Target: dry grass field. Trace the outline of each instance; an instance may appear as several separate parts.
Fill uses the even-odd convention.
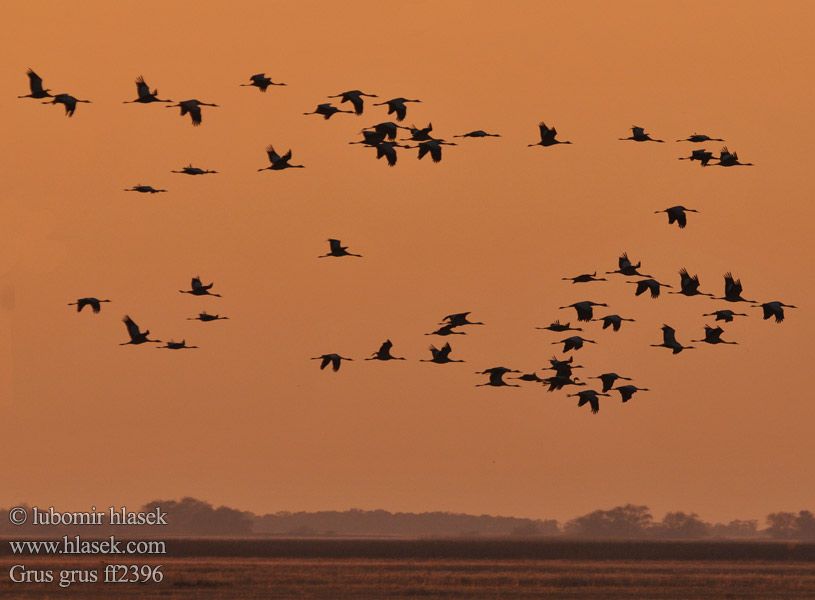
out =
[[[518,542],[526,555],[559,552],[567,558],[500,557],[513,543],[479,541],[442,543],[440,553],[438,543],[386,541],[291,541],[293,558],[275,556],[287,541],[215,542],[204,546],[206,555],[194,556],[198,543],[186,540],[177,544],[178,555],[156,560],[116,561],[163,564],[164,581],[159,584],[104,583],[76,584],[61,589],[58,584],[10,583],[7,570],[14,564],[24,564],[29,568],[54,570],[57,581],[60,569],[100,569],[105,565],[98,557],[64,558],[1,557],[0,598],[161,598],[242,599],[263,598],[366,599],[399,598],[447,599],[627,599],[808,599],[815,598],[815,563],[812,545],[789,545],[766,543],[727,543],[711,550],[717,543],[662,544],[627,542],[572,542]],[[380,553],[429,554],[428,548],[436,548],[436,556],[389,557],[359,556],[369,545]],[[741,547],[730,560],[710,556]],[[333,557],[345,548],[356,557]],[[581,549],[588,558],[575,558]],[[652,555],[629,558],[639,553]],[[215,557],[213,547],[222,555]]]

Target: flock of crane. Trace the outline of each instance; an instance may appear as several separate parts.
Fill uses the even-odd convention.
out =
[[[386,106],[389,115],[394,114],[397,122],[388,121],[363,129],[361,140],[348,142],[376,148],[376,159],[385,157],[389,166],[397,164],[396,148],[417,148],[419,160],[428,154],[436,164],[442,160],[442,145],[457,145],[432,136],[432,122],[423,128],[400,126],[407,115],[407,103],[418,103],[422,100],[399,97],[372,105]],[[583,366],[574,364],[573,355],[566,359],[552,358],[546,370],[554,371],[553,375],[541,378],[536,374],[499,366],[477,372],[490,378],[477,386],[520,387],[503,379],[510,373],[522,373],[515,380],[543,384],[550,392],[569,386],[581,387],[589,384],[573,374],[573,370]],[[759,302],[742,298],[742,283],[730,273],[724,274],[724,295],[720,297],[699,291],[700,279],[683,268],[679,272],[679,289],[668,293],[690,296],[700,295],[732,303],[744,302],[763,310],[763,318],[781,323],[785,317],[784,309],[797,307],[779,301]],[[579,397],[578,406],[589,404],[593,414],[599,412],[599,398],[617,390],[623,402],[629,401],[636,392],[650,390],[630,384],[614,386],[618,380],[632,381],[612,371],[586,378],[602,382],[601,390],[587,389],[566,396]],[[169,107],[178,107],[182,116],[189,114],[193,125],[202,125],[202,106],[215,107],[219,105],[192,99],[172,104],[172,100],[160,99],[140,75],[136,81],[138,98],[124,103],[167,103]],[[640,278],[626,283],[636,285],[635,296],[649,293],[652,299],[659,299],[662,288],[673,287],[639,271],[641,262],[634,264],[624,252],[618,259],[618,269],[604,273]],[[594,317],[594,307],[607,307],[606,303],[585,300],[558,308],[575,310],[578,322],[602,322],[602,329],[620,330],[623,323],[636,320],[616,314]],[[317,114],[327,120],[338,113],[363,115],[365,98],[379,98],[376,94],[351,90],[327,97],[340,99],[340,104],[350,103],[354,110],[344,110],[329,103],[320,103],[309,115]],[[66,93],[51,95],[35,71],[28,69],[30,93],[19,98],[52,99],[46,104],[62,104],[68,117],[73,116],[78,103],[89,103]],[[742,162],[724,146],[717,157],[703,149],[692,151],[691,155],[680,159],[700,162],[702,166],[753,166]],[[424,334],[438,336],[463,335],[462,327],[483,324],[469,320],[469,311],[445,316],[434,331]],[[130,340],[119,345],[134,345],[163,342],[149,338],[149,330],[144,331],[126,314],[123,319]],[[281,155],[270,144],[266,149],[269,165],[257,171],[305,167],[291,163],[291,149]],[[662,327],[662,343],[651,346],[669,348],[674,355],[693,347],[678,342],[675,329],[665,323]],[[687,223],[687,213],[699,211],[681,206],[674,206],[654,212],[668,214],[668,223],[685,229]],[[557,140],[557,130],[541,122],[539,126],[540,141],[527,146],[549,147],[573,142]],[[431,358],[420,361],[441,364],[465,361],[449,357],[453,349],[449,342],[440,348],[430,345]],[[551,343],[563,345],[563,353],[579,351],[586,343],[597,344],[595,340],[574,335]],[[253,76],[241,86],[252,86],[265,93],[270,86],[286,86],[261,73]],[[704,325],[705,337],[691,343],[736,344],[722,339],[723,328]],[[327,353],[312,358],[321,361],[320,370],[330,366],[337,372],[342,362],[354,360],[336,353]],[[347,251],[339,239],[329,239],[329,252],[317,258],[362,257]],[[210,291],[213,284],[204,285],[199,277],[194,277],[189,290],[178,291],[196,296],[221,296]],[[387,339],[367,360],[407,360],[391,354],[392,342]],[[729,324],[737,316],[748,316],[728,308],[701,314]],[[87,296],[69,304],[81,312],[86,305],[99,314],[103,300]],[[631,136],[618,139],[640,142],[665,143],[651,137],[642,127],[633,126]],[[582,331],[582,328],[555,320],[547,326],[535,328],[554,332]],[[562,279],[577,284],[608,281],[595,272]],[[218,171],[202,169],[190,165],[172,173],[192,175],[214,174]],[[675,141],[697,143],[726,141],[695,133],[687,138]],[[187,319],[205,322],[228,319],[218,314],[212,315],[205,311]],[[498,134],[476,130],[453,137],[470,138],[502,137]],[[198,348],[171,340],[158,348],[175,350]],[[126,190],[152,194],[167,191],[140,184]],[[409,131],[409,139],[396,141],[400,129]],[[415,146],[397,143],[400,141],[417,142]]]

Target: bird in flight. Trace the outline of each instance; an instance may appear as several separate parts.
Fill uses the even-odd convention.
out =
[[[217,173],[217,171],[211,170],[204,170],[197,167],[193,167],[191,164],[178,171],[173,170],[172,173],[178,173],[192,175],[215,174]]]
[[[637,126],[631,126],[632,136],[625,138],[619,138],[619,140],[631,140],[639,142],[651,141],[655,142],[664,143],[664,140],[654,139],[649,136],[649,134],[645,133],[644,128]]]
[[[743,163],[739,162],[737,153],[733,152],[734,153],[729,152],[727,147],[723,147],[720,152],[719,163],[714,163],[710,166],[721,166],[725,167],[736,166],[755,166],[751,163]],[[707,164],[702,166],[708,166]]]
[[[549,128],[542,120],[539,124],[540,141],[533,144],[528,144],[528,148],[539,145],[543,147],[547,147],[559,144],[571,144],[571,141],[561,141],[556,139],[557,131],[555,127]]]
[[[199,320],[203,322],[207,322],[216,320],[220,320],[229,319],[226,316],[222,317],[218,315],[210,315],[206,311],[199,313],[198,317],[188,318],[186,320]]]
[[[582,283],[596,281],[606,281],[606,278],[596,278],[596,271],[591,274],[582,274],[575,277],[565,277],[561,280],[571,280],[573,284],[578,283]]]
[[[291,149],[281,157],[275,150],[272,144],[266,147],[267,156],[270,162],[270,166],[264,168],[258,169],[258,172],[265,170],[279,171],[288,168],[304,168],[304,165],[294,165],[289,163],[292,157],[292,153]]]
[[[178,102],[177,104],[167,106],[166,108],[180,107],[180,114],[182,117],[189,112],[193,126],[199,126],[202,122],[202,116],[201,107],[204,106],[218,107],[219,105],[199,101],[195,99]]]
[[[582,321],[587,322],[592,320],[593,316],[593,307],[598,306],[607,307],[607,303],[598,303],[591,301],[583,301],[565,306],[559,307],[559,309],[564,309],[572,307],[576,310],[578,321]]]
[[[194,277],[191,281],[191,290],[179,290],[180,293],[188,293],[197,296],[209,295],[212,296],[221,297],[221,295],[219,294],[212,293],[209,291],[214,284],[203,285],[199,277]]]
[[[785,304],[779,301],[773,301],[765,303],[753,305],[753,307],[761,307],[763,310],[763,319],[767,320],[774,317],[777,324],[780,323],[785,319],[784,308],[797,308],[796,306]]]
[[[132,101],[123,101],[123,103],[141,103],[143,104],[155,102],[161,102],[168,103],[173,101],[171,100],[162,100],[157,98],[158,90],[156,89],[151,92],[149,87],[142,76],[140,76],[136,79],[137,93],[138,97]]]
[[[372,353],[371,357],[364,359],[367,360],[378,360],[382,361],[393,360],[405,360],[405,357],[396,357],[392,355],[390,351],[392,347],[392,343],[389,339],[382,343],[380,347],[376,352]]]
[[[564,343],[564,347],[563,352],[568,352],[572,350],[578,350],[582,348],[585,342],[596,343],[595,341],[583,338],[580,336],[572,336],[556,342],[552,342],[552,344]]]
[[[651,277],[648,275],[639,273],[637,269],[641,267],[641,262],[638,262],[635,266],[630,259],[625,251],[618,259],[619,269],[611,272],[605,272],[608,274],[618,273],[629,276]]]
[[[693,346],[682,346],[676,339],[675,334],[675,330],[671,327],[667,325],[662,325],[663,339],[663,344],[652,344],[651,347],[663,347],[670,348],[675,355],[686,349],[693,349]]]
[[[611,326],[615,332],[619,331],[622,322],[625,321],[635,322],[635,320],[630,318],[624,318],[616,314],[609,315],[596,319],[591,319],[594,321],[603,321],[603,329],[606,329]]]
[[[318,105],[316,109],[312,112],[306,112],[302,114],[307,115],[315,114],[322,115],[325,120],[327,120],[333,115],[337,113],[347,113],[351,114],[354,111],[346,110],[342,110],[334,106],[330,103],[323,103]]]
[[[338,371],[340,367],[342,360],[353,361],[353,359],[345,357],[335,353],[331,353],[329,354],[325,354],[317,357],[313,357],[312,360],[322,360],[320,367],[321,370],[325,369],[330,363],[334,372]]]
[[[698,150],[693,150],[691,156],[687,157],[679,157],[679,160],[688,160],[692,161],[696,160],[700,161],[702,166],[706,166],[713,157],[713,153],[705,150],[706,149],[696,149]]]
[[[123,190],[126,191],[133,191],[143,193],[151,193],[151,194],[168,191],[164,189],[156,189],[149,185],[144,185],[138,184],[132,188]]]
[[[678,205],[663,210],[655,211],[655,215],[663,212],[668,214],[669,225],[677,222],[679,229],[685,229],[687,222],[687,217],[686,212],[699,212],[694,209],[690,209],[680,205]]]
[[[633,379],[621,376],[614,372],[608,372],[595,377],[590,376],[589,379],[600,379],[603,384],[602,392],[606,392],[609,391],[617,380],[623,380],[630,381]]]
[[[411,102],[421,102],[421,100],[415,99],[407,99],[402,97],[398,97],[381,103],[375,103],[374,106],[384,105],[388,105],[388,114],[396,113],[396,120],[400,122],[403,121],[406,115],[407,108],[406,103]]]
[[[732,322],[735,316],[749,316],[744,313],[736,313],[729,309],[721,309],[723,310],[718,310],[711,313],[704,314],[701,316],[715,316],[717,321]]]
[[[476,130],[460,135],[455,135],[452,137],[465,137],[474,138],[495,137],[501,137],[501,135],[499,134],[488,133],[482,130]]]
[[[347,246],[342,246],[340,239],[328,239],[330,247],[330,252],[324,255],[318,256],[318,258],[329,257],[341,257],[345,256],[362,257],[362,255],[354,254],[347,252]]]
[[[571,331],[569,330],[578,331],[582,331],[582,328],[571,328],[570,323],[562,324],[557,320],[545,327],[536,327],[536,329],[544,330],[548,330],[556,332]]]
[[[595,414],[599,412],[599,396],[610,396],[610,394],[604,393],[600,393],[594,390],[585,390],[574,394],[567,394],[567,397],[572,397],[576,396],[579,397],[578,406],[579,408],[588,403],[590,405],[592,414]]]
[[[76,109],[77,103],[90,103],[90,101],[78,99],[68,94],[63,93],[52,97],[54,98],[49,102],[45,102],[42,104],[63,104],[65,109],[65,113],[67,117],[72,117]]]
[[[240,86],[252,86],[257,87],[264,94],[269,86],[286,86],[286,83],[276,83],[271,80],[271,78],[265,76],[265,72],[251,76],[250,79],[251,83],[245,84],[240,84]]]
[[[724,275],[725,283],[725,293],[724,297],[713,299],[725,300],[729,302],[757,302],[754,300],[745,300],[741,295],[743,288],[740,280],[735,279],[730,272],[729,272]]]
[[[29,80],[30,93],[26,95],[18,96],[18,98],[28,98],[41,99],[47,97],[51,97],[53,96],[49,93],[50,89],[43,89],[42,82],[42,78],[37,75],[30,67],[27,71],[27,73]]]
[[[175,342],[172,340],[167,342],[165,346],[156,347],[159,349],[171,349],[175,350],[182,349],[195,349],[199,347],[195,346],[187,346],[184,339],[180,342]]]
[[[431,139],[419,143],[418,146],[406,146],[406,147],[419,149],[418,155],[418,159],[422,159],[425,155],[429,153],[433,162],[438,164],[442,159],[442,145],[458,145],[452,142],[447,142],[442,139]]]
[[[637,286],[635,293],[636,297],[648,291],[649,291],[653,300],[659,297],[661,287],[673,287],[667,284],[663,284],[654,279],[650,278],[637,281],[630,281],[626,283],[636,284]]]
[[[444,325],[436,330],[430,333],[426,333],[425,335],[434,335],[445,336],[455,334],[466,335],[466,333],[462,331],[456,331],[455,328],[456,326],[449,323]]]
[[[452,327],[457,327],[465,325],[485,325],[481,322],[472,322],[468,320],[468,315],[472,313],[469,310],[468,312],[456,313],[445,316],[442,320],[442,323],[447,322]]]
[[[341,98],[341,103],[349,102],[353,105],[355,114],[359,116],[363,114],[364,104],[363,97],[378,97],[377,95],[365,93],[359,90],[352,90],[328,97],[331,98]]]
[[[702,342],[710,344],[717,344],[721,343],[728,344],[737,344],[737,342],[728,342],[721,339],[721,336],[724,332],[721,327],[715,327],[715,328],[705,325],[705,335],[704,339],[698,340],[690,340],[693,342]]]
[[[77,312],[81,312],[84,307],[90,305],[94,314],[98,314],[101,309],[100,303],[105,302],[112,302],[108,299],[104,300],[100,300],[94,297],[87,297],[85,298],[79,298],[76,302],[72,303],[68,303],[69,306],[73,305],[77,305]]]
[[[700,284],[698,275],[689,276],[690,275],[686,268],[682,268],[679,272],[681,279],[680,284],[681,290],[674,292],[667,292],[674,294],[682,294],[688,296],[700,295],[711,296],[713,294],[704,293],[697,291]]]
[[[634,385],[624,385],[613,389],[619,392],[621,396],[622,402],[624,403],[631,399],[634,394],[638,391],[651,391],[646,388],[639,388]]]
[[[151,340],[147,337],[151,331],[148,330],[141,332],[137,324],[127,315],[125,315],[122,320],[125,324],[130,337],[130,341],[118,345],[126,345],[131,344],[136,345],[148,342],[155,343],[161,343],[161,340]]]
[[[685,139],[676,140],[677,142],[690,141],[688,142],[699,143],[701,142],[712,141],[722,142],[726,141],[722,139],[712,138],[704,134],[698,134],[694,133],[694,134]]]
[[[520,371],[500,366],[496,367],[490,368],[480,372],[476,372],[476,374],[480,374],[489,375],[489,381],[485,383],[475,385],[475,387],[486,386],[499,387],[503,386],[516,387],[520,387],[520,385],[506,383],[503,378],[506,373],[520,373]]]
[[[431,359],[420,359],[420,362],[433,362],[439,364],[444,364],[452,362],[466,362],[463,360],[457,360],[449,358],[449,355],[451,351],[451,347],[449,343],[447,343],[440,349],[433,345],[429,346],[432,357]]]

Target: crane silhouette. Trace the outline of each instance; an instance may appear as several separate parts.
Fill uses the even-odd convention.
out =
[[[444,364],[452,362],[466,362],[463,360],[458,360],[450,359],[449,355],[451,351],[451,347],[449,343],[446,343],[440,350],[433,345],[428,346],[432,356],[432,359],[420,359],[420,362],[431,362],[439,364]]]
[[[215,174],[217,173],[217,171],[211,170],[204,170],[197,167],[193,167],[190,163],[188,166],[182,168],[182,170],[176,171],[171,171],[172,173],[176,173],[192,175]]]
[[[510,379],[515,379],[527,382],[534,382],[541,383],[545,380],[536,375],[536,371],[532,373],[527,373],[522,375],[518,377],[510,377]]]
[[[544,386],[548,386],[548,392],[559,390],[567,385],[584,386],[588,385],[577,378],[572,379],[570,376],[560,375],[556,375],[545,379],[541,382]]]
[[[258,172],[265,170],[279,171],[289,168],[304,168],[304,165],[294,165],[289,163],[292,157],[292,152],[290,148],[282,157],[277,153],[272,145],[268,145],[266,149],[267,155],[270,162],[270,166],[264,168],[258,169]]]
[[[76,302],[72,303],[68,303],[69,306],[76,305],[77,307],[77,312],[81,312],[85,306],[91,306],[92,312],[97,315],[101,309],[100,303],[105,302],[112,302],[108,299],[100,300],[94,297],[87,297],[85,298],[79,298]]]
[[[611,274],[616,273],[630,276],[651,277],[650,275],[638,273],[638,269],[642,266],[640,261],[635,266],[629,258],[625,251],[618,259],[619,268],[616,271],[606,272],[606,274]]]
[[[626,282],[638,285],[635,292],[635,296],[639,296],[649,290],[652,300],[659,297],[661,287],[673,287],[669,285],[661,283],[652,278],[635,281]]]
[[[539,127],[540,141],[534,144],[528,144],[528,147],[538,146],[547,147],[559,144],[571,144],[571,141],[561,141],[556,139],[557,131],[555,127],[549,128],[542,120],[537,127]]]
[[[718,344],[722,343],[727,344],[737,344],[737,342],[728,342],[721,339],[721,336],[724,332],[721,327],[715,327],[715,328],[705,325],[705,335],[704,339],[698,340],[690,340],[695,343],[698,342],[702,342],[710,344]]]
[[[330,363],[334,372],[338,371],[340,367],[342,360],[353,361],[353,359],[345,357],[335,353],[331,353],[329,354],[324,354],[317,357],[312,357],[312,360],[322,360],[320,367],[321,370],[325,369]]]
[[[172,340],[167,342],[165,346],[160,346],[156,349],[171,349],[175,350],[182,349],[195,349],[199,347],[195,346],[187,346],[184,339],[180,342],[176,342]]]
[[[592,379],[600,379],[603,385],[602,392],[608,392],[612,388],[614,384],[617,380],[621,380],[632,381],[631,378],[621,376],[614,372],[608,372],[595,377],[591,376],[587,378]]]
[[[466,335],[466,333],[462,331],[456,331],[455,328],[457,326],[448,323],[430,333],[426,333],[425,335],[435,335],[444,336],[451,335],[455,334]]]
[[[779,301],[773,301],[765,303],[753,305],[753,307],[761,307],[763,310],[763,319],[767,320],[774,317],[777,324],[780,323],[785,319],[784,308],[797,308],[797,306],[785,304]]]
[[[595,341],[583,338],[580,336],[572,336],[556,342],[552,342],[552,344],[564,343],[564,347],[563,352],[568,352],[572,350],[578,350],[582,348],[585,342],[596,343]]]
[[[141,193],[149,193],[153,194],[168,191],[164,189],[156,189],[149,185],[144,185],[138,184],[132,188],[123,190],[126,191],[133,191]]]
[[[544,330],[548,330],[556,332],[571,331],[582,331],[582,328],[571,328],[570,323],[562,324],[557,320],[545,327],[536,327],[536,329]]]
[[[708,162],[713,159],[713,153],[705,150],[706,149],[696,149],[698,150],[693,150],[691,156],[687,157],[679,157],[679,160],[688,160],[692,161],[696,160],[700,161],[702,166],[707,166]]]
[[[221,297],[220,294],[211,293],[209,290],[214,286],[213,282],[207,285],[203,285],[199,277],[194,277],[191,281],[191,290],[179,290],[180,293],[186,293],[198,296],[208,295],[212,296]]]
[[[383,141],[375,145],[377,152],[376,158],[380,159],[385,156],[388,166],[392,167],[396,165],[397,161],[397,154],[396,149],[397,147],[404,148],[410,148],[409,146],[396,143]]]
[[[500,366],[496,367],[490,368],[480,372],[476,372],[476,374],[480,374],[489,375],[489,381],[485,383],[475,385],[475,387],[487,386],[498,387],[504,386],[511,387],[521,387],[517,384],[510,384],[504,381],[503,376],[508,373],[520,373],[521,371]]]
[[[550,367],[544,367],[545,370],[554,370],[557,376],[571,378],[573,369],[584,367],[581,365],[573,365],[573,355],[567,360],[560,360],[555,357],[550,358]]]
[[[130,337],[130,341],[118,344],[121,345],[127,345],[131,344],[136,345],[148,342],[153,343],[161,343],[161,340],[151,340],[147,337],[151,331],[148,330],[141,332],[137,324],[127,315],[125,315],[122,320],[125,324]]]
[[[693,349],[693,346],[684,346],[677,341],[675,335],[675,330],[671,327],[665,324],[662,326],[663,338],[663,344],[652,344],[651,347],[663,347],[670,348],[675,355],[686,349]]]
[[[725,283],[725,296],[718,298],[714,297],[714,299],[723,300],[730,302],[757,302],[754,300],[746,300],[741,295],[743,288],[740,280],[735,279],[730,272],[729,272],[724,275]]]
[[[165,107],[170,108],[179,107],[181,117],[189,113],[193,126],[199,126],[202,122],[201,106],[220,107],[216,104],[202,102],[196,99],[190,99]]]
[[[378,97],[377,95],[365,93],[359,90],[353,90],[327,97],[332,98],[341,98],[341,103],[349,102],[353,105],[355,114],[359,116],[363,114],[364,104],[363,97]]]
[[[630,318],[624,318],[616,314],[609,315],[596,319],[591,319],[594,321],[603,321],[603,329],[606,329],[611,326],[616,333],[620,328],[623,321],[635,322],[635,320]]]
[[[655,215],[663,212],[668,214],[669,225],[676,222],[681,230],[686,227],[687,221],[687,217],[686,212],[693,212],[697,213],[698,211],[694,209],[690,209],[680,205],[678,205],[663,210],[655,211]]]
[[[723,147],[720,152],[719,161],[718,163],[712,163],[712,166],[721,166],[725,167],[738,166],[755,166],[751,163],[743,163],[739,162],[737,153],[733,152],[734,153],[729,152],[727,147]],[[708,166],[707,164],[702,166]]]
[[[726,141],[722,139],[712,138],[704,134],[700,134],[694,133],[694,134],[685,139],[675,140],[678,142],[689,141],[687,142],[699,143],[709,141],[723,142]]]
[[[645,133],[644,128],[637,126],[631,126],[632,136],[625,138],[619,138],[619,140],[632,140],[638,142],[642,142],[651,141],[655,142],[664,143],[664,140],[650,138],[649,134]]]
[[[468,315],[472,313],[469,310],[468,312],[456,313],[445,316],[442,320],[442,323],[447,322],[452,327],[457,327],[465,325],[484,325],[484,322],[473,322],[468,320]]]
[[[596,390],[584,390],[574,394],[567,394],[567,397],[572,397],[576,396],[579,397],[578,408],[588,403],[590,405],[592,414],[595,414],[599,412],[599,396],[610,396],[610,394],[597,392]]]
[[[206,311],[199,313],[198,317],[188,318],[186,320],[199,320],[203,322],[208,322],[218,320],[224,320],[229,318],[225,316],[223,317],[216,315],[210,315]]]
[[[148,103],[157,102],[168,103],[173,101],[171,100],[162,100],[157,98],[158,90],[156,89],[151,92],[149,87],[141,75],[136,79],[137,93],[138,97],[134,100],[130,101],[125,101],[122,103],[140,103],[144,104]]]
[[[387,139],[393,141],[395,140],[399,129],[404,127],[390,121],[386,121],[373,126],[368,129],[373,129],[377,133],[383,136]]]
[[[638,391],[651,391],[647,388],[639,388],[634,385],[623,385],[613,389],[619,392],[621,396],[622,402],[624,403],[631,399],[634,394]]]
[[[76,109],[77,103],[91,103],[90,101],[78,99],[68,94],[62,93],[54,96],[50,102],[43,102],[43,104],[63,104],[65,109],[65,113],[67,117],[72,117]]]
[[[369,146],[375,147],[384,142],[387,135],[386,131],[364,129],[360,133],[364,136],[362,140],[347,143],[351,144],[363,144]],[[406,148],[410,146],[402,146]]]
[[[598,303],[591,301],[581,301],[581,302],[559,307],[559,309],[564,309],[572,307],[576,310],[578,321],[590,322],[593,317],[593,307],[598,306],[607,307],[607,303]]]
[[[329,257],[340,257],[347,256],[358,257],[362,257],[362,255],[354,254],[347,252],[347,246],[342,246],[340,239],[328,239],[330,247],[330,252],[324,255],[318,256],[318,258]]]
[[[271,80],[271,78],[265,76],[265,72],[251,76],[250,79],[251,83],[245,84],[240,84],[240,86],[252,86],[257,87],[264,94],[269,86],[286,86],[286,83],[276,83]]]
[[[606,281],[606,278],[596,278],[596,271],[591,274],[582,274],[575,277],[565,277],[561,280],[570,280],[573,284],[577,283],[581,283],[597,281]]]
[[[53,96],[49,93],[50,89],[43,89],[42,82],[42,78],[37,75],[30,67],[27,71],[27,75],[29,79],[29,83],[30,93],[22,96],[18,96],[18,98],[29,98],[40,99],[48,97],[52,97]]]
[[[415,125],[411,125],[410,127],[404,128],[409,130],[411,134],[410,140],[415,141],[426,141],[434,139],[430,134],[433,129],[432,123],[430,123],[424,128],[416,128]]]
[[[376,352],[372,353],[371,357],[364,359],[367,360],[378,360],[382,361],[393,360],[405,360],[405,357],[396,357],[392,355],[390,351],[392,347],[392,343],[389,339],[382,343],[380,347]]]
[[[748,314],[742,313],[736,313],[729,309],[721,309],[723,310],[718,310],[711,313],[704,314],[701,316],[715,316],[717,321],[732,322],[735,316],[749,316]]]
[[[464,134],[459,135],[455,135],[452,137],[473,138],[496,137],[501,137],[501,134],[496,134],[488,133],[482,130],[475,130]]]
[[[374,106],[387,105],[388,107],[388,114],[396,113],[396,120],[400,122],[403,121],[406,115],[407,109],[406,103],[411,102],[420,103],[422,100],[414,99],[407,99],[402,97],[398,97],[381,103],[375,103]]]
[[[426,154],[430,153],[432,161],[435,163],[439,163],[442,159],[442,145],[458,145],[452,142],[447,142],[442,139],[432,139],[418,143],[418,146],[407,146],[411,148],[419,148],[418,159],[422,159]]]
[[[333,115],[337,113],[348,113],[352,115],[353,111],[340,109],[334,106],[330,103],[323,103],[318,105],[316,109],[312,112],[306,112],[302,114],[307,115],[315,114],[322,115],[325,120],[327,120]]]
[[[680,285],[680,291],[673,291],[667,293],[676,294],[682,294],[688,296],[700,295],[711,296],[712,298],[712,294],[704,293],[697,291],[700,284],[698,275],[689,276],[690,275],[686,268],[682,268],[679,272],[681,278]]]

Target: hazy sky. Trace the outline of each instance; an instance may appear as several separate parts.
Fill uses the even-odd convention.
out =
[[[649,505],[657,517],[669,510],[695,511],[708,520],[764,517],[769,511],[812,509],[815,405],[807,375],[814,321],[806,298],[812,294],[813,150],[813,5],[809,2],[720,4],[707,2],[415,2],[395,3],[163,2],[118,3],[7,2],[2,34],[3,193],[0,226],[0,452],[0,507],[23,502],[73,510],[189,496],[256,512],[357,508],[402,511],[440,510],[564,519],[629,502]],[[587,299],[610,304],[607,312],[637,319],[616,334],[590,322],[581,335],[597,341],[574,353],[583,377],[613,370],[650,389],[623,405],[616,391],[595,416],[563,392],[547,393],[538,385],[493,390],[476,371],[499,365],[541,373],[563,335],[533,328],[576,316],[556,307]],[[367,99],[364,115],[302,116],[331,95],[352,89],[423,100],[409,106],[405,124],[434,125],[433,134],[445,138],[480,128],[504,137],[457,140],[438,165],[402,149],[394,169],[354,141],[362,128],[392,119]],[[635,297],[626,277],[575,286],[561,277],[612,270],[624,250],[659,280],[678,287],[680,267],[700,275],[702,290],[722,296],[725,271],[743,280],[745,298],[794,304],[783,324],[761,320],[761,310],[700,297]],[[698,346],[677,356],[660,347],[660,325],[669,323],[682,343],[703,337],[704,314],[721,307],[751,314],[724,326],[726,338],[740,345]],[[427,365],[428,345],[446,340],[426,335],[444,315],[464,311],[487,324],[447,338],[461,364]],[[722,144],[674,143],[696,132],[722,138],[752,167],[720,168],[676,160],[701,146],[717,153]],[[160,104],[132,104],[138,74],[165,99],[206,101],[201,128]],[[93,101],[66,119],[63,108],[27,98],[29,66],[53,91]],[[125,346],[124,313],[159,340],[185,339],[199,350],[157,352],[155,345]],[[260,173],[270,143],[307,168]],[[699,210],[682,231],[654,212],[678,203]],[[542,119],[573,145],[532,149]],[[388,337],[406,361],[362,362]],[[84,295],[113,300],[97,316],[66,305]],[[261,92],[240,85],[260,71],[289,85]],[[355,358],[335,374],[310,357],[332,352]],[[223,298],[179,295],[197,274]],[[319,258],[335,237],[364,258]],[[639,124],[665,144],[621,142]],[[197,177],[169,173],[190,163],[220,173]],[[230,316],[226,322],[187,321],[203,310]],[[152,196],[122,191],[138,183],[169,190]]]

